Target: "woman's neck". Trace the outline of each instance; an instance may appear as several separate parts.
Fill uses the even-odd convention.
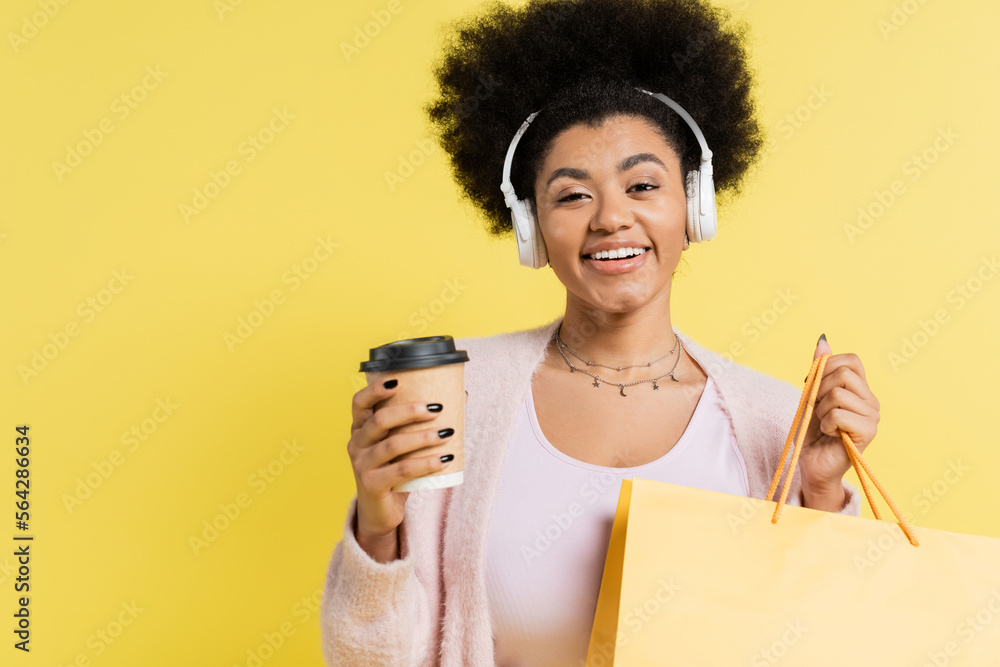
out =
[[[586,360],[602,364],[626,366],[654,361],[669,353],[677,345],[671,323],[668,295],[665,303],[648,302],[641,308],[623,312],[610,312],[598,309],[567,294],[567,306],[559,334],[562,342]],[[632,369],[648,374],[648,369]]]

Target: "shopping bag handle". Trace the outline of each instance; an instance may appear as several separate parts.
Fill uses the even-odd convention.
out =
[[[781,476],[790,447],[794,441],[789,469],[772,517],[772,523],[777,523],[787,498],[791,483],[819,389],[820,382],[827,361],[832,355],[828,353],[814,360],[810,369],[790,431],[787,438],[775,473],[765,499],[770,500],[775,492]],[[863,458],[851,439],[843,430],[838,430],[841,436],[875,518],[881,520],[881,516],[872,496],[871,490],[862,472],[866,473],[889,506],[897,520],[898,524],[913,546],[920,546],[910,524],[904,519],[891,498]],[[798,438],[794,437],[798,427]]]

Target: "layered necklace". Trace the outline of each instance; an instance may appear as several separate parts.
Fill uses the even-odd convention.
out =
[[[619,383],[611,382],[583,368],[577,368],[566,355],[566,351],[590,367],[597,366],[618,371],[635,367],[650,367],[654,364],[671,355],[677,350],[684,351],[679,337],[675,332],[675,344],[672,350],[656,360],[641,364],[636,364],[625,366],[610,366],[586,360],[567,346],[561,339],[561,323],[556,338],[557,348],[564,361],[568,364],[570,372],[582,372],[594,378],[593,386],[597,388],[603,383],[620,387],[620,396],[627,396],[624,391],[625,387],[649,382],[653,384],[653,390],[659,390],[657,382],[668,376],[675,382],[679,382],[674,374],[682,354],[678,353],[673,366],[669,372],[656,378],[642,380],[626,383]]]

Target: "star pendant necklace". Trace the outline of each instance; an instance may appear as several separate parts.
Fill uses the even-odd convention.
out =
[[[669,372],[656,378],[624,383],[611,382],[585,369],[576,367],[563,351],[566,351],[589,366],[598,366],[619,371],[634,367],[649,367],[674,353],[678,348],[682,353],[683,347],[679,337],[675,332],[675,344],[672,350],[659,359],[642,364],[636,364],[625,366],[610,366],[586,360],[567,346],[561,339],[561,323],[556,335],[557,348],[560,354],[569,367],[570,372],[582,372],[594,378],[593,387],[598,388],[601,382],[620,387],[620,396],[627,396],[624,391],[625,387],[649,382],[653,383],[653,390],[659,390],[657,382],[668,376],[675,382],[679,382],[674,374],[680,359],[680,352],[676,357],[674,365]]]

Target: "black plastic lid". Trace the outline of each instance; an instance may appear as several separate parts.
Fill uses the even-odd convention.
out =
[[[465,350],[456,350],[453,338],[449,336],[430,336],[418,338],[401,340],[370,349],[369,360],[360,364],[360,372],[378,372],[424,368],[470,361]]]

